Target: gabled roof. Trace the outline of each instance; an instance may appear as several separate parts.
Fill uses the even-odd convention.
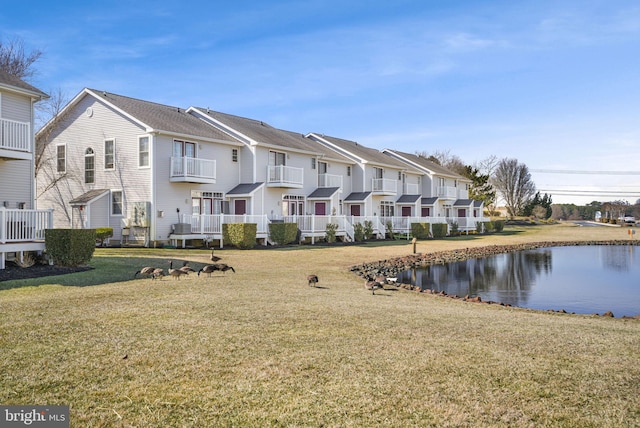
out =
[[[470,207],[473,205],[474,201],[471,199],[459,199],[454,202],[453,206],[461,206]]]
[[[437,197],[428,197],[424,198],[421,198],[421,205],[434,205],[438,199]]]
[[[23,80],[0,69],[0,87],[12,91],[17,92],[34,97],[40,99],[49,98],[48,95],[37,88],[23,81]]]
[[[230,144],[239,146],[241,143],[192,115],[187,113],[185,109],[132,98],[93,89],[85,88],[62,110],[61,115],[73,108],[83,99],[89,96],[106,105],[136,123],[148,132],[155,132],[188,138],[193,138]],[[49,126],[52,122],[51,120],[43,129]]]
[[[427,173],[448,177],[460,180],[470,181],[470,180],[424,157],[413,154],[406,153],[391,149],[382,149],[386,156],[392,157],[400,161],[418,168]]]
[[[227,195],[239,196],[243,196],[247,195],[247,196],[259,189],[265,183],[259,182],[257,183],[242,183],[238,185],[229,191]]]
[[[370,195],[371,197],[371,192],[353,192],[344,199],[345,202],[349,201],[350,202],[362,202],[366,200]]]
[[[192,107],[188,111],[204,116],[205,120],[209,119],[226,129],[228,134],[250,145],[264,145],[268,147],[297,151],[319,156],[328,159],[352,164],[351,160],[330,149],[318,145],[306,138],[303,134],[276,128],[262,121],[224,113],[198,107]]]
[[[327,187],[325,188],[318,188],[311,193],[307,198],[308,199],[327,199],[334,195],[341,188],[337,187]]]
[[[395,202],[398,203],[414,203],[418,201],[421,197],[421,195],[401,195],[399,199]]]
[[[317,133],[309,133],[308,137],[315,140],[322,145],[326,145],[359,163],[369,163],[375,165],[396,168],[402,170],[410,169],[414,172],[418,172],[415,169],[402,162],[384,154],[378,150],[364,146],[356,142],[339,138],[324,135]]]
[[[87,192],[69,201],[69,204],[73,206],[76,205],[88,205],[111,191],[108,189],[95,189]]]

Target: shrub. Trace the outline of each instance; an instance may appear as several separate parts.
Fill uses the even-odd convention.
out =
[[[448,228],[448,224],[444,223],[437,223],[431,225],[433,237],[436,238],[442,238],[446,236]]]
[[[497,220],[493,222],[493,230],[498,233],[503,231],[505,225],[505,221],[503,220]]]
[[[365,237],[364,230],[364,226],[360,223],[355,223],[354,226],[354,240],[357,241],[363,241]]]
[[[113,228],[107,227],[103,228],[96,228],[96,237],[99,242],[100,242],[100,246],[104,246],[105,241],[109,238],[113,237]]]
[[[290,243],[295,242],[297,235],[298,231],[298,227],[297,223],[269,223],[269,235],[272,240],[276,243],[280,245],[285,245]]]
[[[336,242],[336,233],[338,228],[338,224],[332,223],[328,223],[325,230],[326,234],[325,238],[328,243],[331,243]]]
[[[385,227],[385,237],[388,237],[392,239],[395,239],[395,236],[393,230],[393,224],[390,220],[386,222]]]
[[[223,242],[237,247],[241,249],[251,249],[256,245],[257,229],[257,223],[226,223],[221,226],[223,226]]]
[[[54,264],[64,266],[77,266],[87,264],[91,259],[95,250],[95,245],[97,238],[95,229],[45,229],[45,244],[47,253]]]
[[[457,236],[459,233],[459,226],[457,222],[453,221],[452,220],[449,224],[451,229],[450,230],[450,234],[454,236]]]
[[[476,232],[479,233],[483,233],[487,231],[488,231],[487,222],[476,222]]]
[[[427,239],[429,238],[430,230],[429,223],[411,223],[411,235],[416,238],[421,239]]]
[[[364,223],[363,231],[365,239],[372,239],[373,237],[373,225],[372,221],[366,220]]]

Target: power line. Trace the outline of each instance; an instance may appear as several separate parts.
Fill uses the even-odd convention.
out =
[[[560,174],[576,174],[599,175],[640,175],[640,171],[601,171],[579,170],[565,170],[543,169],[530,169],[531,172],[543,173]]]

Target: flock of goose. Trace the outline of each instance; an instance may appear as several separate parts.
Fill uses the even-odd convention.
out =
[[[213,249],[210,259],[213,263],[202,267],[201,269],[197,271],[190,267],[188,261],[184,261],[182,266],[179,268],[174,268],[172,259],[168,262],[169,266],[167,274],[175,279],[179,279],[180,277],[189,275],[191,273],[197,273],[198,277],[202,272],[207,273],[210,277],[213,272],[219,271],[224,273],[229,270],[235,273],[235,269],[230,265],[223,263],[216,263],[222,259],[214,254]],[[153,279],[159,278],[165,276],[165,272],[163,268],[160,268],[151,266],[147,266],[137,271],[134,275],[134,280],[139,275],[150,277]]]

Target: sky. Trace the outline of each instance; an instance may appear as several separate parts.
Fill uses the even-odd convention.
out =
[[[27,50],[39,49],[45,53],[35,66],[37,73],[29,82],[47,93],[61,91],[69,100],[86,87],[178,107],[196,106],[264,121],[275,127],[302,133],[315,132],[351,140],[376,149],[392,148],[410,153],[443,153],[460,158],[465,164],[479,165],[490,157],[516,159],[527,166],[538,191],[550,194],[554,203],[586,204],[596,201],[626,200],[633,205],[640,197],[640,3],[636,0],[531,0],[461,1],[410,0],[200,1],[162,1],[58,2],[33,0],[6,4],[0,12],[0,40],[22,39]]]

